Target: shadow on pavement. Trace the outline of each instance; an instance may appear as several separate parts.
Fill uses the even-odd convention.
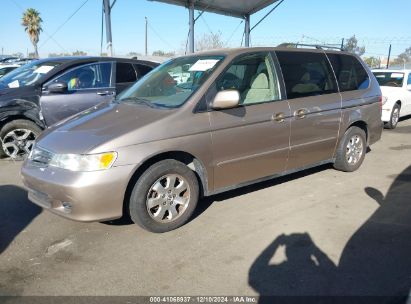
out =
[[[366,188],[365,191],[379,206],[372,216],[357,230],[345,246],[337,266],[314,243],[308,234],[279,235],[261,254],[254,262],[249,271],[249,283],[261,296],[260,303],[269,303],[270,299],[263,297],[280,295],[297,296],[318,295],[325,296],[381,296],[389,303],[405,303],[411,288],[411,166],[396,177],[388,192],[385,196],[378,190],[373,188]],[[275,264],[269,263],[281,247],[285,250],[285,258],[283,262]],[[367,298],[363,298],[364,303],[370,303]]]
[[[282,184],[292,180],[296,180],[328,169],[332,168],[332,163],[324,165],[302,171],[288,175],[276,178],[271,179],[267,181],[261,182],[219,194],[208,197],[205,197],[199,202],[195,212],[191,220],[193,220],[199,216],[207,210],[212,204],[216,202],[220,202],[226,200],[236,197],[251,193]]]
[[[28,201],[27,195],[27,191],[20,187],[9,185],[0,186],[0,254],[4,251],[19,233],[24,230],[37,215],[41,213],[41,208]]]

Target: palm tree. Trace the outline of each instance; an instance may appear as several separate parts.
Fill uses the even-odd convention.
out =
[[[40,14],[38,11],[32,8],[28,8],[23,14],[22,20],[22,24],[25,28],[25,30],[28,34],[31,41],[34,47],[35,53],[35,55],[38,59],[38,51],[37,44],[39,40],[40,33],[42,30],[41,24],[43,20],[41,19]]]

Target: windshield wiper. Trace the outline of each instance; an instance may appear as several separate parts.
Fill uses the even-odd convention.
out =
[[[115,102],[118,103],[124,102],[131,101],[138,104],[144,104],[150,107],[153,107],[153,104],[147,100],[141,98],[135,97],[127,97],[129,98],[120,99],[116,99]]]

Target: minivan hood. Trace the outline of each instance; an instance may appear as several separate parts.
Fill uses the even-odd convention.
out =
[[[95,148],[113,141],[112,149],[118,148],[122,146],[133,145],[143,142],[150,135],[141,129],[147,130],[151,124],[169,115],[176,111],[162,108],[153,108],[143,104],[113,103],[105,103],[79,114],[62,123],[58,124],[47,130],[37,139],[37,144],[41,147],[56,153],[69,154],[83,154],[88,153]],[[131,133],[135,133],[135,136],[125,136]]]

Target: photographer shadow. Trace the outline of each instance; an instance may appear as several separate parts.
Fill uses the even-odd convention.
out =
[[[32,221],[36,217],[41,213],[41,208],[28,201],[27,195],[27,191],[17,186],[11,185],[0,186],[0,255],[10,244]]]
[[[327,255],[318,248],[306,232],[301,234],[281,235],[274,240],[262,253],[254,262],[249,272],[249,284],[263,296],[308,296],[324,294],[332,287],[332,279],[336,275],[337,269],[336,265],[329,259]],[[285,254],[285,260],[280,263],[270,263],[275,255],[280,255],[280,249],[283,249]],[[261,298],[260,303],[269,303]]]
[[[272,299],[266,296],[315,296],[317,300],[321,302],[320,296],[334,296],[373,297],[374,302],[378,296],[378,303],[406,303],[411,287],[411,166],[396,177],[385,197],[379,190],[368,187],[364,191],[378,203],[379,207],[371,216],[353,235],[345,246],[337,266],[314,243],[307,233],[302,234],[282,235],[276,238],[260,255],[254,262],[249,271],[249,285],[255,289],[261,296],[260,303],[271,303]],[[270,263],[281,247],[285,250],[285,260],[281,263]]]

